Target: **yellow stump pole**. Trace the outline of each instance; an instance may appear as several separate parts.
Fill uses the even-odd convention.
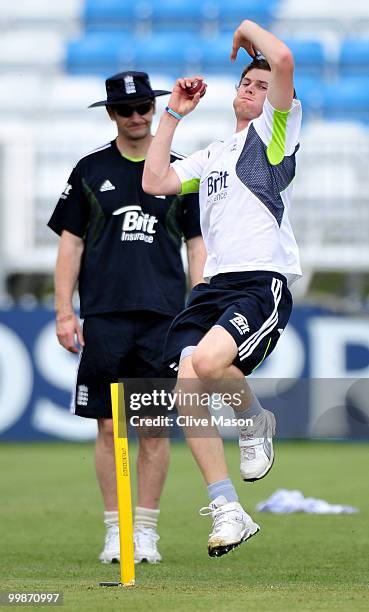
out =
[[[114,435],[116,471],[119,523],[120,543],[120,583],[99,583],[103,586],[133,586],[135,582],[133,530],[131,491],[128,438],[127,431],[123,383],[115,383],[111,385],[111,393]]]

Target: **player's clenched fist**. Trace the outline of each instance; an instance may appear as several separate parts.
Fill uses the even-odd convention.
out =
[[[185,77],[177,79],[171,96],[168,104],[169,108],[182,116],[186,115],[196,108],[201,98],[206,93],[206,84],[205,84],[202,76],[199,75],[191,77]]]

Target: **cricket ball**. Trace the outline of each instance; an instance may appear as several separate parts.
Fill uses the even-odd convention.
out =
[[[202,98],[206,91],[206,85],[203,81],[199,80],[194,80],[191,86],[185,88],[185,90],[188,95],[188,96],[193,97],[196,93],[200,92],[200,98],[201,96]]]

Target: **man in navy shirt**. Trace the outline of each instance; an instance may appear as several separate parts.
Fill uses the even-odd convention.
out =
[[[205,253],[200,229],[198,195],[178,196],[154,196],[144,193],[141,186],[144,160],[152,139],[151,127],[156,97],[170,92],[152,89],[147,74],[140,72],[123,72],[106,80],[107,99],[90,106],[106,106],[110,119],[117,124],[117,138],[82,158],[73,170],[48,225],[61,237],[55,275],[57,337],[62,346],[72,352],[78,352],[78,344],[82,347],[72,410],[79,416],[97,419],[96,471],[105,506],[104,518],[107,529],[104,548],[99,559],[105,563],[119,561],[119,534],[116,489],[114,448],[110,394],[110,383],[120,378],[163,378],[168,374],[162,363],[163,342],[173,317],[183,308],[186,282],[180,252],[183,235],[186,241],[191,286],[201,282]],[[158,536],[156,532],[159,501],[169,464],[169,442],[167,437],[150,437],[139,435],[137,498],[134,530],[135,562],[147,561],[153,563],[161,560],[157,545]],[[84,320],[83,331],[73,310],[72,297],[78,280],[82,316]],[[172,161],[181,157],[172,152]]]

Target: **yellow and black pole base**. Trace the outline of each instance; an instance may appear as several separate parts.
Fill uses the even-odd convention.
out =
[[[111,393],[114,436],[117,489],[120,543],[120,582],[99,582],[100,586],[117,586],[130,587],[135,585],[134,549],[133,538],[133,526],[130,472],[129,457],[128,434],[127,430],[123,383],[115,383],[111,385]]]

